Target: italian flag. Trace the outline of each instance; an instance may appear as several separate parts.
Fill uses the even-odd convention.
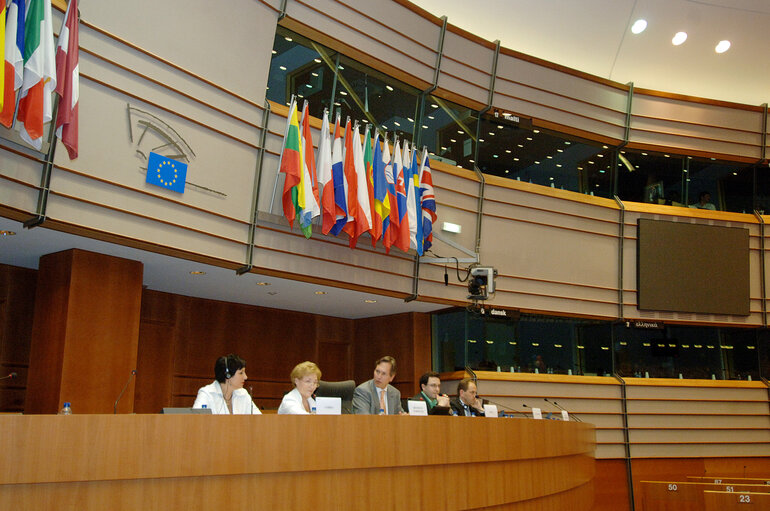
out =
[[[51,0],[30,0],[25,23],[24,72],[17,116],[17,121],[21,138],[37,150],[41,149],[45,123],[52,121],[52,94],[56,86],[56,73],[54,53],[51,6]]]
[[[16,92],[22,84],[24,62],[23,57],[25,12],[25,0],[12,0],[7,2],[4,42],[5,49],[4,54],[4,80],[2,104],[0,108],[0,123],[8,128],[12,127],[16,105]]]
[[[78,157],[78,112],[79,90],[79,36],[77,0],[70,0],[58,40],[56,52],[57,85],[55,91],[61,97],[56,120],[56,135],[66,147],[71,160]]]
[[[284,215],[292,228],[298,205],[298,194],[297,185],[301,183],[302,161],[302,154],[296,99],[292,97],[287,119],[287,125],[284,138],[284,144],[281,155],[280,166],[280,172],[285,174],[285,178],[282,199]]]

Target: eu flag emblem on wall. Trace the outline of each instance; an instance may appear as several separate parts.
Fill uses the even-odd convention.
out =
[[[146,181],[147,183],[162,187],[179,193],[183,193],[185,188],[187,164],[168,158],[150,151]]]

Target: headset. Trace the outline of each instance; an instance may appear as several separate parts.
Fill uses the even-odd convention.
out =
[[[229,370],[229,357],[225,356],[224,358],[223,356],[225,363],[225,376],[228,381],[232,376]]]

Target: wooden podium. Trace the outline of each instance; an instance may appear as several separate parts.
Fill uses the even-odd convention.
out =
[[[4,461],[0,470],[0,509],[99,509],[181,509],[185,511],[219,509],[321,510],[366,509],[418,510],[443,509],[589,510],[593,503],[595,431],[591,424],[545,420],[498,418],[379,416],[293,416],[271,415],[243,416],[161,415],[17,415],[0,417],[0,448]]]

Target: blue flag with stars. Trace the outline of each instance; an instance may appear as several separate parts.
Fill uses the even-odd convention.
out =
[[[186,180],[187,164],[163,156],[154,152],[150,152],[146,181],[147,183],[165,188],[180,193],[184,192]]]

